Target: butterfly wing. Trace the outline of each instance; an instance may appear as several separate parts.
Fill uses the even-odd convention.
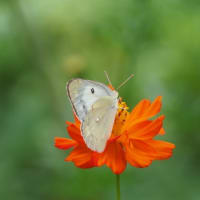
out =
[[[91,150],[99,152],[99,153],[104,151],[107,141],[109,138],[111,134],[118,106],[118,100],[113,100],[113,98],[109,96],[107,96],[99,99],[93,104],[91,109],[90,109],[82,123],[81,128],[81,132],[84,140],[86,144]]]
[[[72,80],[68,82],[66,87],[68,95],[74,110],[77,116],[81,122],[85,119],[85,117],[92,106],[97,100],[105,96],[109,96],[113,98],[113,99],[117,99],[118,95],[117,91],[113,91],[105,85],[101,83],[93,81],[81,79],[77,78],[79,79],[72,79]]]

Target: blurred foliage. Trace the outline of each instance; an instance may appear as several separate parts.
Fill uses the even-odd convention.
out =
[[[177,144],[173,156],[170,160],[154,162],[149,168],[139,169],[128,167],[121,177],[122,193],[122,199],[155,200],[166,200],[170,199],[183,200],[200,200],[199,186],[200,168],[200,135],[199,131],[200,109],[200,61],[199,57],[200,47],[200,0],[168,0],[164,1],[158,0],[109,0],[56,0],[0,0],[0,87],[1,91],[0,106],[0,125],[1,129],[0,142],[0,186],[0,195],[3,200],[41,200],[114,199],[115,195],[115,177],[107,167],[84,170],[74,167],[72,163],[67,163],[63,161],[67,153],[54,148],[53,141],[55,136],[66,136],[65,120],[72,120],[72,110],[66,96],[65,87],[66,81],[73,77],[81,77],[102,82],[106,82],[103,70],[107,70],[115,87],[132,72],[136,76],[120,90],[120,94],[131,108],[142,98],[148,98],[152,100],[159,95],[163,95],[163,108],[162,113],[166,114],[165,127],[167,134],[162,138]]]

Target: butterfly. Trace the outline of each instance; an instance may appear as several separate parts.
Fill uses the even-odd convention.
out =
[[[69,81],[66,86],[67,94],[72,105],[72,107],[81,124],[80,128],[82,137],[86,144],[88,148],[99,153],[103,152],[106,146],[107,141],[111,135],[116,113],[117,113],[118,107],[119,96],[117,91],[111,89],[103,83],[98,82],[79,78],[76,78]],[[109,79],[107,75],[108,81]]]

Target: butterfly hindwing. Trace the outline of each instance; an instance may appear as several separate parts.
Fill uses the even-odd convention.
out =
[[[113,101],[112,97],[106,96],[108,97],[103,97],[96,101],[91,108],[85,118],[81,126],[81,130],[83,138],[86,144],[90,149],[94,151],[101,152],[105,149],[106,143],[109,138],[111,134],[117,109],[117,101]]]

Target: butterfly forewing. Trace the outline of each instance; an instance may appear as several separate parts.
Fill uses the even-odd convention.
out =
[[[80,121],[84,121],[83,120],[91,107],[99,98],[106,96],[110,96],[114,98],[114,99],[117,98],[118,95],[116,91],[113,91],[110,89],[105,85],[101,83],[93,81],[80,79],[73,79],[67,83],[67,92],[70,100],[72,104],[74,110],[76,114]]]

